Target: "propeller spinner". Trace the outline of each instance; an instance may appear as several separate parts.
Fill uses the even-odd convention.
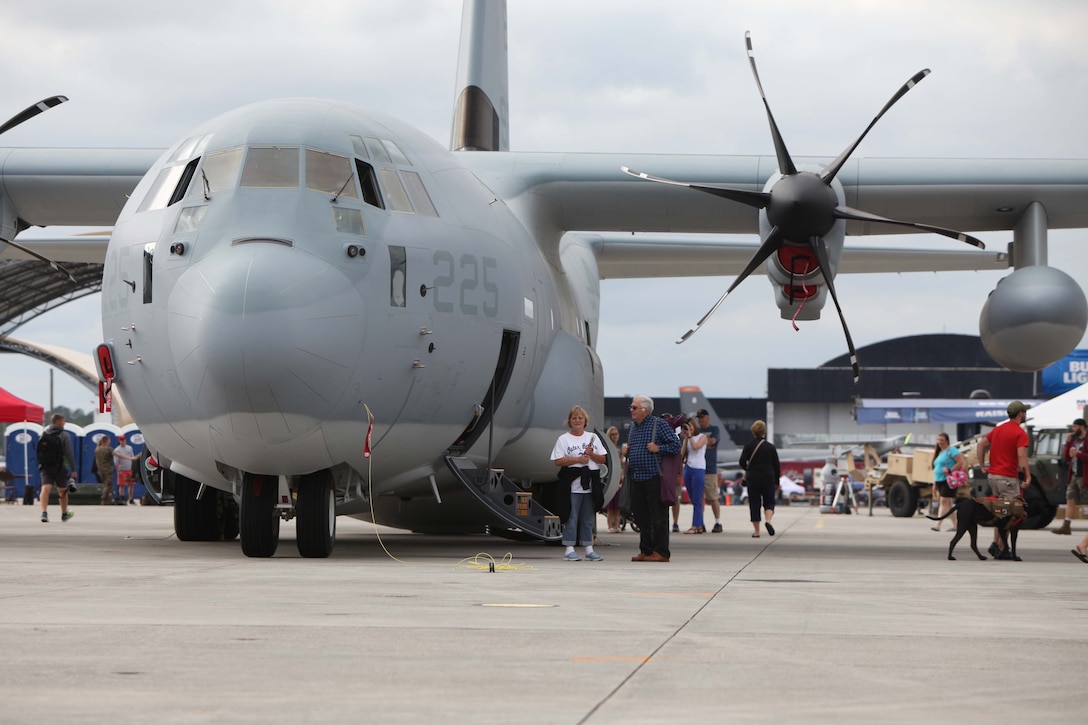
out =
[[[895,93],[856,140],[820,172],[798,171],[787,149],[765,95],[756,66],[750,33],[745,32],[745,40],[749,62],[754,79],[766,111],[781,177],[768,191],[756,192],[709,183],[690,183],[662,178],[621,167],[625,173],[654,182],[683,186],[763,210],[772,228],[746,267],[705,315],[676,342],[683,343],[702,327],[735,288],[771,256],[788,243],[808,246],[816,260],[841,322],[848,347],[855,383],[860,377],[856,351],[838,300],[829,266],[827,246],[824,237],[839,220],[877,222],[909,227],[938,234],[981,248],[985,245],[975,237],[953,230],[925,224],[889,219],[840,204],[831,183],[850,156],[881,117],[903,96],[931,72],[927,69],[918,72]]]

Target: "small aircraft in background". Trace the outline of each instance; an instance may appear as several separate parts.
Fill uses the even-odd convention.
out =
[[[791,478],[800,479],[808,491],[813,491],[815,485],[814,473],[830,462],[846,470],[862,465],[866,455],[879,457],[909,444],[911,434],[875,439],[860,435],[855,437],[837,436],[831,440],[795,445],[785,442],[777,447],[781,468],[784,474],[791,474]],[[730,482],[740,470],[738,461],[741,449],[729,434],[718,413],[698,386],[680,386],[679,395],[682,411],[693,418],[698,410],[705,409],[709,413],[711,425],[717,425],[722,435],[718,444],[718,466],[719,478],[722,484]]]

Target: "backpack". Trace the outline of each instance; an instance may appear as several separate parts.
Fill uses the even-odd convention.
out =
[[[54,469],[63,466],[64,460],[64,455],[63,446],[59,436],[63,433],[54,431],[49,433],[43,433],[40,437],[36,449],[36,454],[40,468]]]

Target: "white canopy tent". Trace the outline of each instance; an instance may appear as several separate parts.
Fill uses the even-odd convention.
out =
[[[1031,408],[1027,414],[1026,424],[1039,429],[1050,429],[1070,426],[1074,419],[1085,417],[1084,409],[1088,402],[1088,382],[1067,392]]]

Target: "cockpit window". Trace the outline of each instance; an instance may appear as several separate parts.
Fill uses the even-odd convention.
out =
[[[422,180],[418,174],[412,171],[402,170],[400,175],[412,204],[418,214],[426,216],[439,216],[423,184]]]
[[[308,148],[305,151],[305,166],[306,188],[312,190],[331,194],[340,198],[357,199],[358,195],[355,187],[353,171],[348,157]]]
[[[162,168],[138,209],[139,212],[165,208],[173,196],[186,169],[186,165],[179,164]]]
[[[285,188],[298,187],[300,174],[299,165],[299,148],[295,146],[277,147],[249,147],[242,171],[241,187],[276,188]]]
[[[356,167],[358,172],[363,195],[363,202],[379,208],[385,208],[378,188],[378,184],[374,168],[368,163],[356,158]]]
[[[395,169],[378,167],[377,171],[384,197],[386,201],[386,208],[393,211],[412,213],[413,209],[405,190]]]
[[[349,138],[352,144],[354,154],[358,157],[364,159],[369,159],[369,154],[362,136],[353,135],[349,135]]]
[[[183,142],[175,151],[172,155],[168,163],[172,164],[184,162],[201,155],[211,139],[211,134],[192,137]]]
[[[237,185],[239,171],[242,158],[242,150],[239,146],[231,149],[209,153],[204,159],[200,172],[197,176],[197,183],[191,184],[188,195],[190,197],[206,193],[211,194],[233,188]]]
[[[385,147],[379,139],[371,137],[365,137],[365,144],[369,152],[371,160],[377,163],[393,163]]]
[[[382,139],[382,144],[388,154],[391,162],[399,165],[411,166],[411,162],[393,141],[386,139]]]

